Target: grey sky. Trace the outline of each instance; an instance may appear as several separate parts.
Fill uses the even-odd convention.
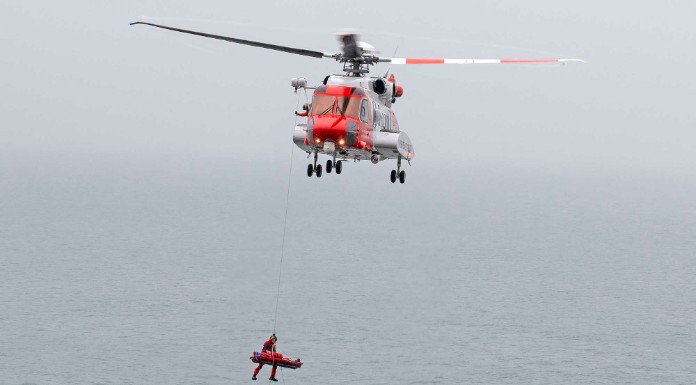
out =
[[[291,77],[304,76],[313,84],[340,68],[333,62],[262,50],[142,26],[130,27],[128,23],[149,15],[152,22],[329,52],[339,49],[334,33],[341,28],[354,27],[387,57],[398,47],[398,56],[473,57],[578,57],[590,61],[588,65],[546,66],[405,66],[392,68],[406,95],[394,105],[402,129],[410,135],[416,150],[415,167],[477,167],[486,165],[577,170],[690,174],[696,173],[696,113],[693,107],[696,30],[692,18],[696,7],[689,1],[632,2],[482,1],[410,3],[401,1],[348,3],[308,1],[208,2],[161,1],[77,2],[4,1],[0,14],[0,151],[29,159],[40,154],[102,154],[126,158],[142,156],[187,157],[217,157],[254,160],[256,164],[287,160],[297,98],[288,84]],[[374,69],[375,74],[386,72],[386,64]]]

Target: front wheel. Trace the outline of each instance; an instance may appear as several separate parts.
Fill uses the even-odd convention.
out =
[[[331,173],[333,168],[333,164],[332,160],[327,160],[326,167],[326,171],[327,173]]]
[[[315,173],[316,171],[316,175],[319,179],[322,175],[322,167],[321,165],[317,165],[316,168]]]
[[[405,181],[406,175],[404,170],[401,170],[399,174],[399,180],[401,184],[405,183]]]
[[[313,173],[314,173],[314,169],[312,164],[309,164],[307,168],[307,175],[308,177],[312,177]]]
[[[342,161],[338,160],[340,161],[337,161],[335,166],[336,172],[336,174],[341,174],[342,170]]]
[[[390,179],[391,183],[395,183],[397,174],[395,169],[391,171]]]

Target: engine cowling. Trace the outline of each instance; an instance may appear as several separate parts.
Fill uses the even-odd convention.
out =
[[[379,95],[383,95],[387,92],[388,88],[388,84],[385,80],[381,78],[376,78],[372,83],[372,87],[373,91]]]
[[[396,84],[395,77],[392,73],[388,80],[393,86],[393,98],[401,97],[403,94],[404,90],[402,86]]]
[[[396,92],[395,92],[394,96],[396,97],[400,97],[402,96],[404,91],[402,86],[398,85],[395,85]]]

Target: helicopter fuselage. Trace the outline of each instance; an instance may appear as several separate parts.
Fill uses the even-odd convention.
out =
[[[370,160],[374,163],[388,159],[399,159],[411,160],[414,155],[413,145],[407,135],[401,131],[395,115],[391,108],[395,98],[401,96],[403,90],[395,84],[394,79],[356,77],[333,75],[326,78],[323,85],[315,88],[306,123],[297,124],[293,137],[294,143],[305,152],[330,156],[335,160]]]

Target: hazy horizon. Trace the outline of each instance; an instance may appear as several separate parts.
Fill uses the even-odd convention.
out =
[[[277,327],[281,353],[306,362],[300,370],[281,372],[282,382],[336,384],[587,384],[591,383],[682,384],[695,382],[696,254],[696,112],[691,105],[696,89],[694,3],[679,0],[670,3],[507,1],[337,3],[300,1],[204,2],[130,0],[118,2],[7,2],[0,6],[0,342],[0,384],[226,384],[252,381],[250,355],[273,330],[281,240],[287,229]],[[128,24],[140,20],[325,52],[338,50],[335,31],[354,27],[385,56],[416,57],[487,58],[577,57],[589,64],[472,66],[393,66],[390,70],[406,91],[393,107],[402,130],[410,135],[416,154],[403,185],[388,182],[393,163],[346,162],[341,175],[306,178],[307,157],[291,143],[295,109],[305,95],[293,93],[289,79],[303,75],[312,85],[341,68],[335,63]],[[387,65],[378,65],[372,75],[386,73]],[[288,182],[287,228],[283,228]]]
[[[30,158],[33,153],[119,154],[125,157],[158,154],[183,157],[233,156],[262,166],[266,159],[287,160],[297,98],[289,84],[290,77],[304,76],[315,85],[327,74],[341,72],[338,63],[232,44],[128,23],[140,20],[329,52],[339,49],[334,32],[352,26],[384,55],[419,57],[578,57],[590,63],[561,65],[391,66],[391,71],[406,91],[394,108],[402,129],[409,134],[415,146],[414,173],[420,164],[434,163],[449,167],[472,164],[534,168],[636,171],[659,175],[664,172],[693,176],[696,171],[695,141],[696,112],[689,106],[696,84],[689,64],[694,62],[694,28],[688,17],[692,5],[684,1],[658,5],[631,4],[628,9],[617,3],[584,2],[574,5],[545,1],[526,3],[499,1],[493,2],[435,3],[425,8],[399,3],[384,3],[385,12],[363,13],[358,17],[331,4],[275,2],[234,5],[213,2],[194,7],[187,3],[121,2],[117,4],[41,4],[28,2],[4,4],[0,24],[4,53],[0,61],[4,91],[0,96],[0,151],[17,151]],[[373,67],[373,75],[384,73],[387,65]]]

